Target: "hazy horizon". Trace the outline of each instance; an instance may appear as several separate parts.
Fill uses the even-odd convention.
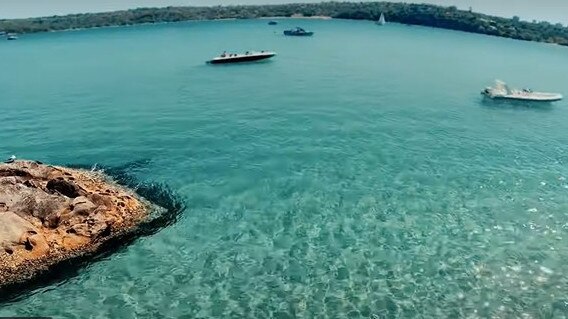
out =
[[[322,1],[312,0],[299,0],[295,1],[277,0],[192,0],[124,0],[118,1],[104,0],[95,2],[91,0],[0,0],[0,18],[4,19],[62,15],[75,13],[102,12],[147,7],[185,6],[202,6],[248,4],[316,3]],[[405,0],[393,2],[422,3],[427,3],[446,6],[454,5],[461,9],[467,9],[472,6],[473,11],[506,17],[518,16],[525,20],[530,21],[534,20],[568,24],[568,16],[564,13],[568,11],[568,1],[558,0],[543,0],[538,2],[525,0],[504,0],[497,3],[492,0]],[[365,2],[374,2],[369,0],[361,0]]]

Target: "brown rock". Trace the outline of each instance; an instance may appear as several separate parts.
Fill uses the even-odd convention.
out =
[[[91,198],[94,203],[100,206],[103,205],[101,206],[111,207],[113,204],[112,198],[110,196],[96,193],[94,194],[92,194],[90,198]]]
[[[79,196],[80,196],[78,187],[72,182],[66,181],[63,179],[51,179],[47,184],[46,188],[49,190],[71,198],[75,198]]]
[[[40,236],[33,236],[38,235],[39,231],[32,224],[16,214],[10,211],[0,213],[0,246],[3,248],[4,252],[10,255],[23,248],[27,250],[32,250],[35,245],[46,246],[45,239]]]
[[[10,209],[22,216],[26,215],[30,215],[37,218],[42,222],[55,217],[50,215],[58,215],[64,208],[68,206],[68,201],[65,197],[48,194],[42,191],[38,191],[27,189],[23,189],[18,192],[20,193],[12,194],[10,199],[11,203]]]
[[[88,198],[84,196],[81,196],[74,199],[72,205],[73,208],[72,213],[80,215],[87,216],[93,212],[98,206],[91,202]]]
[[[30,279],[60,262],[80,256],[94,254],[104,242],[135,230],[149,215],[152,205],[137,196],[130,191],[114,184],[98,173],[45,165],[35,162],[17,161],[9,164],[0,164],[0,293],[4,286],[23,282]]]
[[[66,231],[69,233],[70,233],[85,237],[91,237],[91,234],[89,225],[86,223],[79,223],[81,224],[76,224],[71,227],[71,228]]]
[[[4,167],[0,168],[0,177],[16,176],[21,177],[25,177],[30,178],[32,177],[30,173],[25,170],[17,168],[7,167]]]
[[[30,188],[41,188],[41,184],[36,181],[29,179],[31,180],[27,180],[22,184]]]
[[[101,213],[99,213],[89,218],[87,221],[90,226],[91,234],[91,236],[97,237],[105,237],[104,233],[108,233],[108,232],[110,228],[110,223],[107,222],[107,218]]]

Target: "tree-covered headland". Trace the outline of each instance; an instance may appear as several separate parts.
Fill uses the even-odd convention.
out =
[[[79,14],[36,18],[0,20],[0,31],[12,33],[29,33],[112,26],[122,26],[149,23],[174,22],[193,20],[234,19],[248,19],[268,17],[290,17],[300,15],[307,17],[316,16],[324,16],[340,19],[365,20],[377,20],[383,12],[389,22],[435,27],[523,40],[545,42],[568,46],[568,28],[560,24],[552,24],[548,22],[531,22],[523,21],[517,17],[509,18],[497,17],[469,11],[460,10],[455,7],[444,7],[432,5],[384,2],[361,3],[345,2],[325,2],[313,4],[254,5],[240,6],[186,7],[146,8],[112,12]]]

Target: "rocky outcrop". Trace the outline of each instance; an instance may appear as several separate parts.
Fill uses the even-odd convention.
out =
[[[96,252],[102,244],[114,238],[130,233],[147,220],[154,207],[146,201],[128,190],[115,184],[100,173],[46,165],[30,161],[17,161],[9,164],[0,164],[0,288],[29,280],[61,262]]]

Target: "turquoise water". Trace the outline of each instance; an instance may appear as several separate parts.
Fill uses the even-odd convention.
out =
[[[380,28],[366,21],[284,21],[272,28],[263,21],[232,21],[200,22],[29,35],[16,42],[0,42],[0,153],[56,163],[119,166],[149,159],[148,165],[131,172],[144,181],[165,182],[188,202],[179,222],[83,269],[77,275],[14,302],[0,305],[0,315],[41,315],[59,318],[374,318],[514,318],[562,318],[568,314],[568,180],[568,102],[539,106],[486,103],[478,92],[496,78],[537,89],[567,93],[567,48],[427,28],[393,25]],[[209,66],[203,62],[224,50],[244,51],[252,49],[276,50],[279,54],[273,61],[249,65]],[[299,24],[316,32],[314,38],[284,38],[279,31]]]

